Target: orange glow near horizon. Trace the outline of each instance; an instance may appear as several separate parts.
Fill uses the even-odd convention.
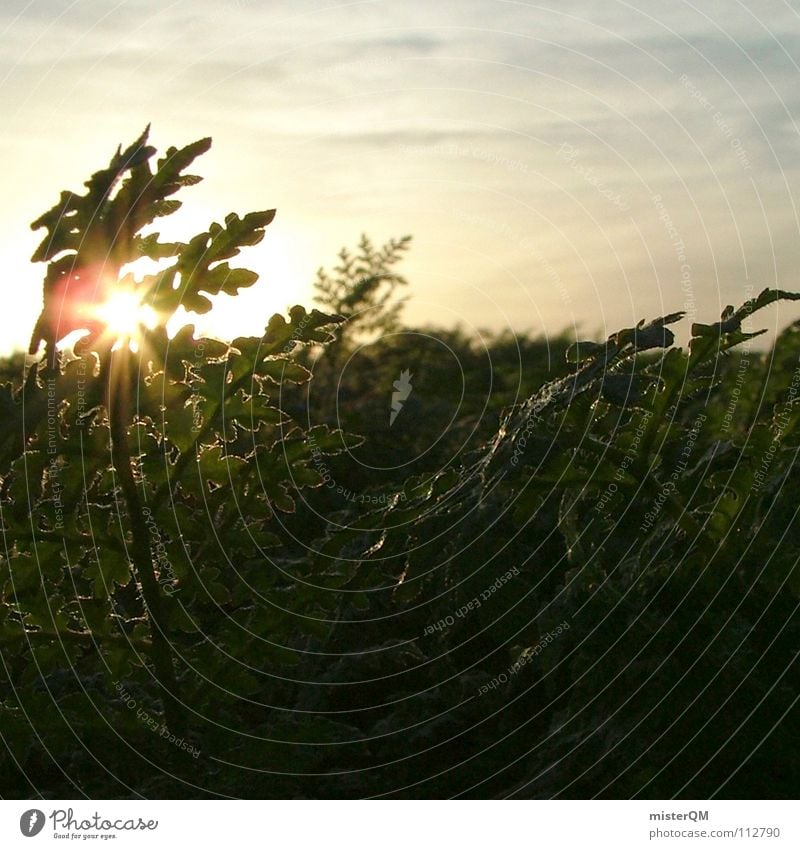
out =
[[[165,268],[165,263],[141,259],[114,270],[101,263],[77,266],[57,281],[51,295],[55,318],[57,346],[61,351],[81,350],[101,342],[104,348],[120,349],[123,345],[136,353],[141,347],[143,329],[153,330],[162,322],[170,339],[184,326],[193,325],[195,335],[230,341],[238,336],[261,335],[270,318],[276,313],[285,317],[292,305],[311,303],[313,272],[308,265],[316,247],[308,231],[300,228],[282,230],[278,224],[267,231],[268,243],[253,251],[241,267],[250,267],[260,276],[255,285],[241,289],[236,295],[223,294],[211,295],[213,309],[201,314],[188,311],[181,304],[172,315],[161,314],[147,303],[153,277]],[[202,227],[190,218],[190,231]],[[175,239],[182,235],[176,231]]]
[[[88,334],[111,343],[113,351],[126,344],[133,350],[137,350],[142,328],[153,329],[159,320],[155,310],[142,302],[141,294],[130,280],[120,280],[101,271],[83,269],[80,273],[69,275],[60,287],[60,318],[59,327],[68,333],[59,334],[62,347],[69,347]]]

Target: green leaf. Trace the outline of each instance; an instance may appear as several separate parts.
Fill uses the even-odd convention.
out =
[[[98,546],[92,551],[90,564],[84,570],[85,576],[92,582],[93,592],[96,598],[108,598],[112,596],[118,586],[124,586],[131,580],[131,571],[129,562],[126,557],[119,552],[111,550]]]

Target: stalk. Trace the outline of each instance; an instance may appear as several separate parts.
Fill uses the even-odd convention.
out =
[[[130,423],[130,352],[126,344],[118,350],[109,353],[108,408],[113,459],[129,518],[132,535],[131,555],[150,623],[151,641],[150,655],[161,691],[166,724],[172,734],[185,734],[188,725],[186,712],[179,698],[171,648],[166,631],[161,593],[152,560],[149,529],[143,515],[141,503],[133,474],[127,429]]]

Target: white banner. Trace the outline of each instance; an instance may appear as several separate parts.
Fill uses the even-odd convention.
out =
[[[124,847],[237,847],[277,847],[281,849],[422,849],[439,846],[460,849],[548,849],[552,847],[606,847],[639,849],[645,846],[679,847],[708,845],[721,848],[731,846],[800,847],[800,806],[794,802],[760,801],[631,801],[213,801],[22,801],[0,801],[0,847],[16,847],[88,842]]]

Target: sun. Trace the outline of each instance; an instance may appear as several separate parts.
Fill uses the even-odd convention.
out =
[[[156,312],[149,306],[142,303],[140,298],[136,292],[131,290],[119,290],[110,294],[106,300],[96,305],[93,310],[94,318],[103,325],[105,335],[114,340],[114,348],[118,347],[126,342],[134,350],[137,346],[137,339],[143,326],[149,329],[154,328],[157,322]]]

